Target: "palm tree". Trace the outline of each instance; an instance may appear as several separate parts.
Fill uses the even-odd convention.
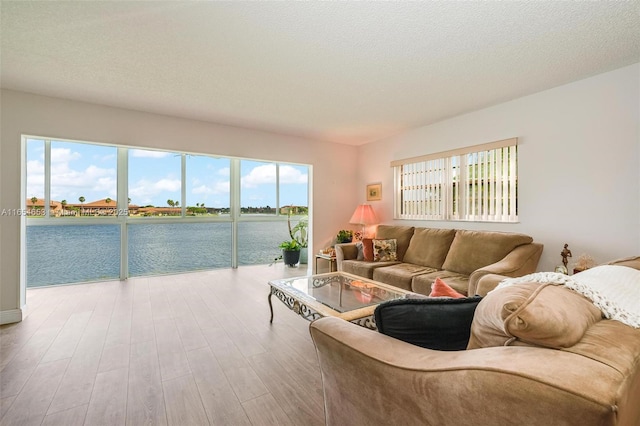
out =
[[[178,202],[180,201],[175,201],[174,204],[175,207],[178,207],[180,203]]]
[[[105,199],[105,201],[108,205],[109,204],[111,203],[112,199],[108,197]]]
[[[35,211],[36,203],[38,199],[37,197],[33,196],[30,200],[32,204],[31,209],[30,215],[31,214],[35,214]]]
[[[167,203],[170,207],[174,207],[175,206],[175,202],[173,200],[169,199],[168,198]]]
[[[84,196],[80,196],[78,200],[82,205],[85,201],[85,197]],[[81,215],[83,215],[84,211],[84,210],[83,206],[81,210]]]

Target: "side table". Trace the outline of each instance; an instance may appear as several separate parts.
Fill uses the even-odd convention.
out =
[[[326,254],[316,254],[315,257],[315,272],[317,275],[318,267],[318,259],[322,259],[326,260],[330,262],[330,272],[337,272],[337,267],[336,258],[337,257]]]

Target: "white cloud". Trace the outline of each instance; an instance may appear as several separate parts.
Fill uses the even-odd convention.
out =
[[[226,167],[218,170],[217,174],[221,176],[228,177],[230,176],[230,168]]]
[[[179,191],[181,188],[181,181],[178,179],[173,179],[165,178],[161,179],[155,183],[154,187],[160,191],[166,191],[170,192]]]
[[[82,157],[80,153],[71,151],[71,148],[51,148],[51,162],[53,168],[53,164],[67,164],[71,161],[77,160]]]
[[[148,150],[132,149],[128,151],[132,157],[141,158],[162,158],[170,156],[171,154],[170,152],[158,151]]]
[[[68,148],[51,148],[51,199],[56,200],[66,199],[71,203],[77,202],[77,198],[81,195],[97,199],[108,197],[114,198],[116,193],[116,168],[102,168],[94,165],[90,165],[84,169],[73,169],[69,163],[82,158],[81,154]],[[32,160],[27,162],[27,196],[44,197],[44,165],[42,160]]]
[[[224,182],[216,182],[211,185],[206,185],[204,184],[197,187],[193,188],[192,193],[195,194],[228,194],[230,191],[230,185],[228,181]]]
[[[275,164],[268,164],[256,167],[243,177],[242,178],[242,186],[245,188],[253,188],[261,184],[271,184],[275,183],[276,168]],[[279,166],[279,180],[281,184],[306,184],[308,180],[308,175],[301,172],[300,170],[288,165]]]
[[[129,196],[132,200],[133,203],[140,205],[152,203],[154,197],[162,193],[169,193],[168,197],[172,198],[176,196],[170,193],[174,193],[180,191],[181,187],[181,181],[177,179],[164,178],[157,181],[152,181],[144,179],[139,181],[132,185],[130,185],[129,192]]]
[[[33,196],[36,196],[40,198],[44,198],[44,166],[43,161],[33,160],[27,162],[27,197],[30,198]]]
[[[308,174],[303,174],[300,170],[290,166],[284,165],[279,168],[280,183],[285,184],[306,184],[308,181]]]
[[[42,161],[37,160],[27,161],[27,169],[30,175],[40,175],[44,176],[44,165]]]
[[[275,171],[276,167],[275,164],[268,164],[255,167],[250,171],[248,175],[242,177],[241,181],[243,187],[248,188],[252,188],[262,184],[275,183]]]
[[[74,202],[80,195],[97,199],[109,197],[114,198],[117,192],[116,173],[115,168],[101,168],[94,165],[89,165],[85,170],[75,170],[70,168],[68,163],[64,162],[51,163],[51,198],[55,200],[66,199],[70,202]]]
[[[117,182],[115,178],[110,176],[106,177],[98,178],[96,182],[92,188],[92,190],[97,191],[101,191],[106,192],[113,191],[117,186]]]

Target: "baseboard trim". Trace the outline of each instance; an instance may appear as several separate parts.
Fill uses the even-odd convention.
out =
[[[21,322],[23,317],[21,309],[14,309],[10,310],[0,311],[0,325]]]

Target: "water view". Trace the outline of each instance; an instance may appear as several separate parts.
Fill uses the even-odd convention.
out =
[[[232,267],[232,222],[203,223],[199,220],[230,219],[230,211],[237,211],[245,221],[238,221],[237,265],[269,264],[280,254],[279,243],[290,238],[286,221],[253,222],[290,214],[299,218],[308,214],[309,184],[309,165],[221,157],[213,155],[145,149],[43,138],[26,138],[26,188],[24,210],[26,217],[26,282],[29,287],[120,278],[121,264],[126,263],[129,277]],[[128,259],[121,259],[121,228],[119,224],[97,225],[89,224],[93,217],[116,221],[116,217],[125,218]],[[143,217],[176,218],[177,223],[153,223]],[[119,156],[127,158],[126,167],[116,160]],[[185,223],[188,217],[198,218],[196,223]],[[125,196],[120,190],[126,186]]]
[[[27,226],[26,233],[27,288],[58,284],[113,279],[118,279],[120,268],[120,225],[62,225],[58,226]],[[128,257],[129,277],[231,267],[231,223],[178,223],[174,224],[128,224]],[[280,254],[279,243],[288,238],[287,222],[239,222],[238,227],[238,265],[267,264]]]

